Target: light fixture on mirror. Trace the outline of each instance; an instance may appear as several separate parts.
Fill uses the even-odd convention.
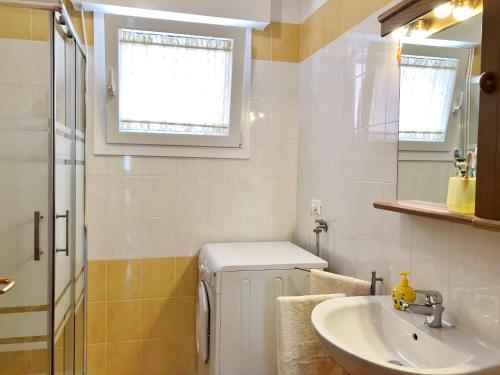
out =
[[[452,2],[448,2],[439,6],[434,9],[434,15],[439,19],[444,19],[449,17],[452,13],[454,9]]]
[[[408,27],[404,26],[394,30],[391,34],[391,35],[395,40],[399,40],[402,38],[406,37],[408,34]]]
[[[453,10],[453,16],[456,20],[461,21],[463,21],[473,16],[474,14],[474,9],[471,4],[469,0],[456,0],[455,2],[455,6]]]
[[[426,37],[428,33],[429,25],[429,20],[422,19],[418,19],[411,25],[410,32],[410,37],[412,38],[421,39]]]
[[[433,12],[435,17],[439,19],[446,19],[452,15],[458,21],[463,21],[473,16],[475,12],[472,0],[454,0],[443,4],[436,7]]]

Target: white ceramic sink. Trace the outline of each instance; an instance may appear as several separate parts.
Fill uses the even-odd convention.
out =
[[[443,328],[431,328],[424,325],[424,317],[394,310],[389,296],[376,296],[374,297],[354,297],[328,300],[316,306],[312,313],[312,323],[332,357],[343,367],[354,375],[438,374],[453,374],[500,375],[500,350],[489,346],[451,326],[443,326]]]

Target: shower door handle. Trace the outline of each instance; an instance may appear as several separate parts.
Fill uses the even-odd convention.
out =
[[[34,214],[34,260],[36,261],[40,261],[40,257],[43,252],[40,247],[40,220],[44,218],[43,217],[40,212],[41,211],[35,211]]]
[[[56,219],[63,219],[63,217],[66,221],[65,232],[65,247],[64,249],[60,249],[56,248],[55,252],[57,253],[61,252],[65,252],[67,257],[68,255],[69,257],[69,210],[66,210],[66,213],[63,215],[56,215]]]
[[[6,294],[8,292],[12,289],[15,285],[16,284],[14,280],[8,278],[0,277],[0,295]]]

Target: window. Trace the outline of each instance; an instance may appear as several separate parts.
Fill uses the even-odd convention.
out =
[[[119,122],[120,132],[175,134],[188,134],[212,136],[228,136],[230,120],[232,67],[234,43],[233,39],[203,37],[163,33],[155,33],[122,29],[119,33],[119,77],[120,87]]]
[[[442,58],[423,56],[401,55],[400,108],[399,140],[404,141],[437,142],[444,142],[450,113],[458,65],[458,59],[450,58]]]
[[[250,32],[241,28],[222,26],[106,15],[104,20],[105,34],[105,72],[107,85],[106,122],[105,142],[115,151],[120,144],[125,154],[161,155],[198,157],[247,157],[248,127],[245,122],[248,96],[251,56]]]

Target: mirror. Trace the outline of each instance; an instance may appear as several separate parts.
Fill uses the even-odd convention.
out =
[[[479,107],[479,88],[482,15],[478,14],[462,22],[444,26],[438,31],[430,31],[437,24],[444,22],[437,17],[419,19],[404,30],[408,37],[401,38],[400,77],[400,102],[398,168],[398,200],[416,200],[440,203],[446,203],[449,177],[465,175],[466,164],[465,160],[468,151],[476,152],[477,146]],[[471,173],[475,173],[474,167]]]

